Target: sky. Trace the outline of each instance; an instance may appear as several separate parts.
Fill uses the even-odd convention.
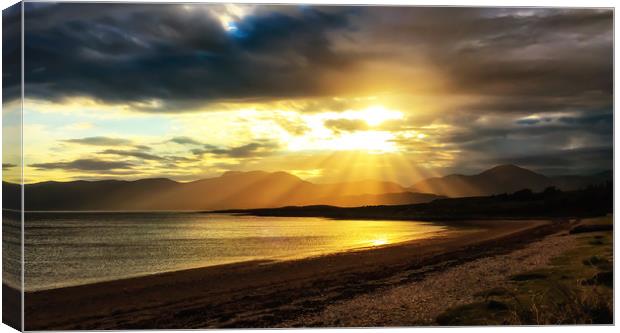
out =
[[[610,9],[409,7],[229,5],[199,4],[25,3],[25,39],[24,162],[26,182],[165,177],[185,181],[217,176],[228,170],[287,171],[309,181],[327,183],[348,180],[379,179],[408,185],[426,177],[456,173],[474,174],[494,165],[512,163],[549,175],[594,173],[612,168],[613,150],[613,13]],[[9,109],[19,103],[19,82],[9,77],[4,87],[4,103]]]

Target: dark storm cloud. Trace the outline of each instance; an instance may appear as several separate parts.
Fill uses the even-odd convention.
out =
[[[611,108],[613,83],[613,11],[590,9],[528,9],[420,8],[408,10],[387,8],[374,10],[375,15],[356,17],[352,25],[359,30],[354,35],[357,41],[365,41],[385,61],[394,62],[395,73],[406,72],[408,68],[418,66],[432,70],[441,81],[441,85],[445,91],[438,94],[438,98],[449,96],[472,96],[471,100],[456,107],[454,111],[478,114],[514,112],[521,113],[552,112],[601,108]],[[403,79],[402,85],[406,88],[406,82],[416,77],[413,73]],[[425,84],[421,83],[417,88],[424,93]]]
[[[275,142],[264,140],[260,140],[260,141],[229,148],[222,148],[210,145],[206,145],[200,149],[193,149],[192,153],[196,155],[213,154],[211,155],[235,158],[246,158],[259,157],[273,155],[281,146]]]
[[[492,159],[488,161],[491,164],[514,164],[552,174],[594,173],[613,169],[613,163],[610,156],[613,156],[613,147],[608,147],[594,147],[570,149],[552,150],[543,153]]]
[[[538,119],[531,118],[529,119],[521,119],[517,121],[517,124],[522,125],[535,125],[545,121],[549,121],[549,119],[548,118]]]
[[[441,147],[438,151],[451,152],[453,164],[457,166],[456,172],[464,172],[479,171],[500,164],[512,163],[549,174],[569,174],[590,173],[610,169],[613,161],[613,110],[588,110],[580,113],[564,114],[550,114],[537,118],[528,118],[518,119],[512,122],[508,121],[495,122],[491,120],[483,121],[476,117],[465,115],[451,119],[453,126],[449,129],[433,131],[429,129],[420,129],[434,141],[441,143]],[[406,151],[414,153],[424,148],[419,141],[403,138],[392,140]]]
[[[564,144],[570,140],[590,136],[595,136],[600,138],[600,140],[607,141],[611,144],[612,127],[614,123],[607,123],[603,122],[596,125],[583,126],[576,124],[572,125],[562,124],[563,120],[535,119],[526,119],[517,121],[517,126],[507,127],[500,125],[493,127],[485,127],[473,125],[470,127],[463,127],[442,136],[442,142],[449,143],[461,147],[474,147],[478,149],[484,148],[477,145],[482,142],[489,142],[496,139],[515,141],[515,145],[521,140],[529,140],[554,137],[552,141],[541,141],[540,145],[548,144],[559,145]],[[532,149],[536,147],[525,147]]]
[[[558,120],[563,123],[570,125],[577,126],[588,125],[590,129],[592,125],[593,126],[602,126],[607,127],[607,129],[611,130],[613,126],[613,113],[605,113],[603,114],[598,114],[590,115],[579,117],[568,117],[570,116],[560,117]]]
[[[26,19],[30,21],[26,33],[26,79],[30,97],[59,98],[75,95],[88,95],[106,101],[135,103],[133,107],[149,110],[142,102],[159,98],[170,113],[191,105],[219,100],[242,100],[335,95],[325,84],[324,73],[341,72],[346,87],[347,73],[360,69],[354,65],[370,62],[392,63],[401,72],[416,67],[430,68],[437,72],[451,93],[483,95],[489,97],[470,107],[475,111],[561,109],[570,106],[611,105],[612,73],[612,11],[589,9],[507,9],[383,7],[259,6],[253,13],[234,23],[233,29],[227,32],[212,11],[224,9],[218,5],[194,5],[190,11],[178,4],[61,4],[42,6],[26,3]]]
[[[508,93],[492,95],[493,96],[486,95],[479,97],[477,101],[464,102],[458,109],[464,112],[475,113],[520,113],[524,114],[542,112],[575,111],[605,109],[612,109],[612,99],[611,91],[585,91],[565,96],[555,96],[551,92],[547,95],[542,94],[538,96],[526,95],[522,92],[518,91],[519,87],[515,87],[515,94]]]
[[[532,97],[538,97],[534,107],[561,108],[566,104],[551,97],[567,97],[571,104],[611,103],[612,75],[612,11],[589,9],[513,9],[285,6],[262,6],[238,22],[227,32],[212,11],[224,9],[217,5],[196,5],[189,11],[181,5],[109,4],[64,4],[36,7],[27,4],[26,18],[31,22],[26,33],[26,69],[29,95],[46,98],[85,95],[108,101],[139,103],[160,98],[169,108],[172,104],[179,107],[218,100],[239,100],[327,95],[336,94],[325,87],[322,74],[332,71],[342,72],[346,82],[346,72],[365,62],[392,62],[402,72],[417,66],[432,68],[442,76],[446,86],[458,93],[499,96],[495,107],[485,100],[489,108],[531,110]],[[604,96],[591,96],[594,92]]]
[[[539,119],[528,119],[520,120],[511,125],[501,124],[489,124],[484,126],[473,123],[459,127],[446,133],[435,133],[448,149],[458,150],[459,163],[480,163],[498,158],[507,159],[525,156],[540,156],[557,151],[569,149],[566,147],[580,147],[584,149],[609,146],[613,146],[613,122],[611,113],[605,113],[593,116],[586,115],[566,117],[550,117]],[[613,155],[610,150],[606,162],[600,165],[600,169],[606,169],[608,164],[613,160]],[[592,162],[582,161],[583,166]],[[598,158],[596,164],[602,161]]]
[[[185,10],[182,5],[60,4],[26,12],[29,22],[38,22],[27,26],[25,46],[28,94],[33,97],[56,99],[69,96],[84,95],[109,102],[139,103],[155,99],[161,99],[166,105],[188,105],[216,100],[234,100],[317,94],[321,89],[321,73],[330,70],[341,70],[349,65],[349,58],[331,51],[327,32],[346,27],[346,16],[338,13],[326,13],[312,7],[297,8],[294,15],[287,15],[274,10],[248,16],[238,23],[234,31],[226,31],[218,19],[206,10],[223,6],[196,5],[194,10]]]
[[[89,137],[77,139],[73,139],[63,140],[63,142],[77,144],[97,146],[119,146],[130,145],[131,141],[126,139],[99,136],[95,137]]]
[[[21,46],[21,3],[18,3],[2,11],[2,65],[2,95],[4,103],[21,97]]]
[[[523,8],[258,6],[226,31],[212,9],[224,10],[220,5],[194,5],[194,10],[185,10],[183,5],[147,4],[42,4],[28,3],[26,7],[26,92],[29,97],[59,100],[65,97],[86,95],[105,102],[124,103],[145,111],[183,112],[197,106],[230,101],[285,101],[297,98],[306,100],[302,112],[339,111],[351,108],[346,99],[333,99],[341,95],[365,96],[367,84],[371,96],[376,92],[424,96],[438,101],[459,101],[425,114],[422,107],[418,121],[390,124],[392,132],[436,123],[451,127],[444,133],[428,133],[460,153],[457,163],[469,160],[480,162],[505,159],[552,155],[574,146],[585,150],[611,146],[613,101],[613,9]],[[193,150],[194,154],[245,158],[272,154],[278,147],[272,143],[258,142],[227,148],[204,145],[189,138],[174,138],[171,142],[202,147]],[[361,129],[361,125],[341,122],[325,123],[340,132]],[[607,150],[594,159],[603,169],[613,158]],[[291,133],[302,135],[309,129],[281,123]],[[416,104],[403,101],[401,110],[411,117]],[[9,79],[4,91],[19,91]]]
[[[532,139],[555,136],[554,140],[548,141],[542,141],[541,144],[562,144],[568,140],[593,136],[598,137],[602,140],[612,143],[611,138],[613,131],[613,115],[609,113],[593,116],[587,116],[561,117],[555,118],[549,117],[543,118],[523,119],[517,120],[515,124],[511,126],[499,124],[491,124],[484,126],[473,124],[458,127],[453,131],[441,134],[440,132],[442,142],[456,145],[460,147],[464,147],[481,142],[489,142],[490,140],[499,138],[512,140],[527,139]]]
[[[39,163],[31,164],[30,166],[40,170],[46,170],[57,169],[71,171],[106,171],[122,169],[131,169],[133,165],[131,163],[114,161],[110,161],[95,159],[79,159],[69,162],[61,162]]]

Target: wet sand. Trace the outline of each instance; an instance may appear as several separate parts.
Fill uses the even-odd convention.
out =
[[[260,261],[209,267],[93,284],[26,293],[25,298],[25,325],[27,330],[166,328],[263,327],[295,326],[314,323],[296,319],[316,316],[334,304],[375,292],[423,279],[429,274],[442,271],[480,258],[512,251],[552,233],[567,228],[567,224],[538,220],[507,220],[503,221],[466,221],[451,222],[468,228],[464,232],[451,234],[445,237],[415,241],[387,246],[299,260],[278,262]]]

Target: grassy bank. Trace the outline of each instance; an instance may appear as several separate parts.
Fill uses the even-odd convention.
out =
[[[437,324],[449,326],[458,325],[537,325],[560,324],[611,324],[613,320],[613,231],[609,230],[613,223],[613,218],[609,216],[585,220],[565,237],[576,237],[577,246],[552,259],[550,265],[544,268],[523,272],[507,277],[509,281],[506,287],[488,289],[476,294],[476,300],[471,303],[448,309],[437,318]]]

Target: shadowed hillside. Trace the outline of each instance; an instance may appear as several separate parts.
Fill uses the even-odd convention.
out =
[[[613,185],[610,181],[603,185],[593,186],[580,190],[563,192],[553,187],[548,188],[541,192],[535,193],[527,189],[518,191],[511,194],[506,194],[478,197],[439,199],[428,203],[386,206],[372,206],[349,208],[326,206],[308,206],[302,207],[294,206],[277,208],[223,211],[225,213],[237,213],[262,216],[321,217],[344,219],[372,219],[449,220],[476,219],[508,219],[531,218],[567,218],[603,216],[613,211]]]
[[[250,172],[228,172],[219,177],[185,183],[181,183],[166,179],[148,179],[133,181],[105,180],[99,181],[49,182],[25,185],[25,210],[206,210],[266,207],[279,207],[289,205],[305,205],[322,204],[342,206],[361,206],[365,205],[418,203],[431,201],[441,197],[433,194],[411,193],[398,184],[378,181],[370,181],[330,184],[314,184],[284,172],[269,173],[260,171]],[[18,191],[18,185],[3,182],[3,192],[14,193]],[[5,198],[17,200],[20,196],[5,196]],[[11,207],[17,203],[7,202],[4,207]]]
[[[550,186],[554,186],[563,190],[575,190],[584,188],[590,185],[600,184],[612,179],[613,175],[611,171],[589,176],[580,176],[574,175],[554,177],[548,177],[514,165],[500,165],[476,175],[451,175],[426,179],[415,184],[408,189],[413,192],[433,193],[450,197],[461,197],[482,196],[505,193],[511,193],[523,189],[529,189],[535,191],[540,191]]]

